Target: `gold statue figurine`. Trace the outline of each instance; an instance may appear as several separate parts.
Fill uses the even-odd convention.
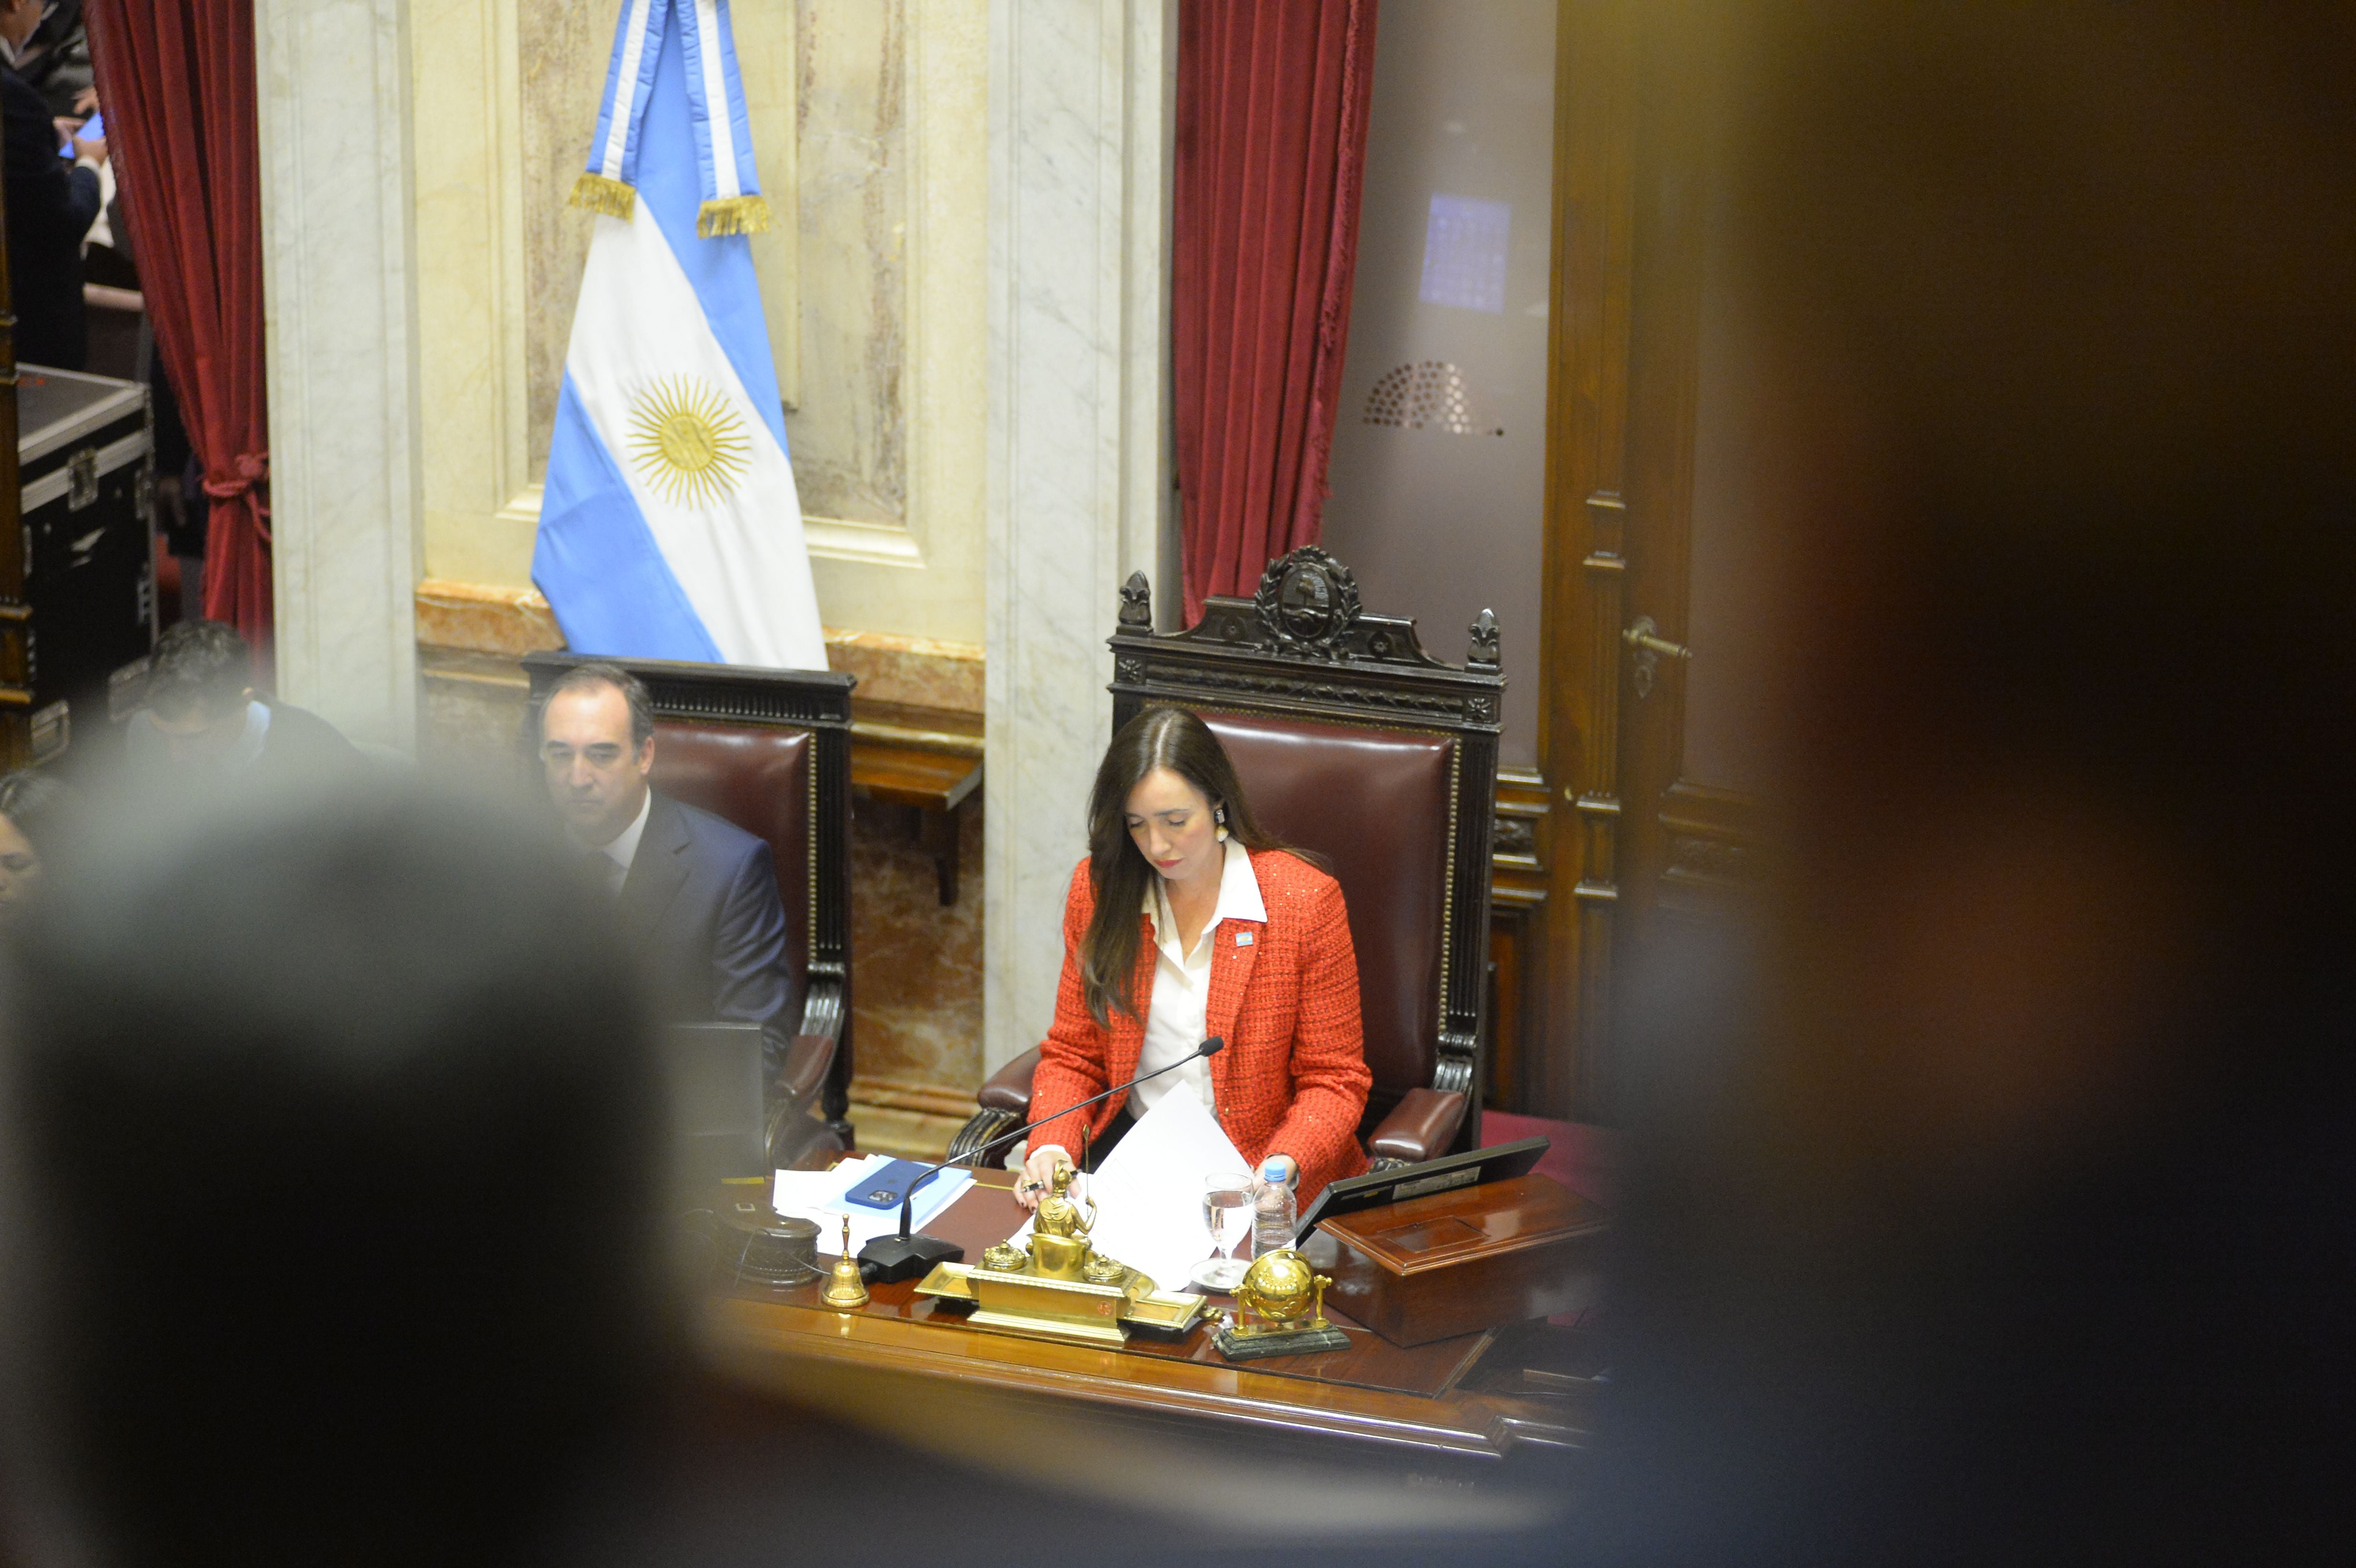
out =
[[[1031,1248],[1035,1271],[1047,1278],[1079,1279],[1091,1254],[1090,1231],[1099,1212],[1093,1200],[1086,1200],[1086,1213],[1069,1193],[1076,1175],[1069,1164],[1061,1164],[1053,1174],[1051,1193],[1039,1201],[1034,1220]]]
[[[1076,1175],[1070,1164],[1059,1164],[1052,1176],[1052,1192],[1038,1202],[1033,1232],[1086,1238],[1098,1217],[1098,1207],[1092,1199],[1087,1200],[1085,1218],[1070,1192]]]
[[[1205,1299],[1197,1295],[1162,1296],[1150,1277],[1096,1250],[1091,1236],[1100,1214],[1093,1199],[1075,1196],[1076,1170],[1065,1162],[1053,1172],[1049,1193],[1039,1201],[1025,1243],[1001,1242],[984,1250],[977,1267],[939,1264],[917,1288],[918,1296],[974,1304],[968,1321],[978,1327],[1114,1346],[1125,1343],[1131,1325],[1159,1334],[1183,1336],[1200,1319]]]

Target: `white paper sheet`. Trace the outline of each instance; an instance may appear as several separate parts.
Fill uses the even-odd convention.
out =
[[[884,1211],[845,1202],[842,1195],[892,1161],[888,1156],[852,1156],[824,1172],[780,1170],[775,1173],[772,1205],[778,1213],[808,1219],[820,1226],[816,1246],[818,1253],[830,1257],[840,1255],[843,1217],[850,1216],[851,1245],[854,1252],[874,1239],[898,1232],[898,1208]],[[919,1231],[972,1185],[972,1172],[959,1168],[940,1171],[916,1190],[911,1226]]]
[[[1094,1249],[1151,1276],[1162,1290],[1183,1291],[1194,1266],[1209,1257],[1212,1248],[1202,1209],[1204,1183],[1212,1174],[1248,1173],[1250,1168],[1202,1102],[1193,1093],[1171,1093],[1131,1127],[1095,1175],[1084,1179],[1087,1194],[1098,1204],[1098,1220],[1090,1238]],[[1028,1221],[1014,1234],[1018,1243],[1031,1233]]]

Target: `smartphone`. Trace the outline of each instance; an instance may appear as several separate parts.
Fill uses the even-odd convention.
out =
[[[847,1201],[878,1211],[895,1211],[907,1196],[911,1181],[930,1168],[927,1165],[905,1159],[895,1159],[873,1173],[845,1194]]]
[[[106,133],[102,112],[91,115],[74,133],[75,138],[82,140],[102,140]],[[69,140],[68,144],[59,150],[59,156],[70,160],[76,155],[72,142]]]

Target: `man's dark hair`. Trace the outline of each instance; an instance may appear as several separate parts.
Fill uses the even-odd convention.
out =
[[[231,625],[217,620],[181,621],[164,631],[151,658],[146,694],[149,707],[162,718],[177,719],[199,707],[219,717],[231,710],[252,683],[252,663],[249,645]]]
[[[557,679],[550,688],[541,709],[544,722],[545,705],[562,692],[607,685],[621,691],[630,713],[632,748],[642,748],[654,733],[655,715],[650,693],[642,681],[618,666],[602,661],[576,666]]]
[[[582,1481],[631,1431],[672,1340],[660,1243],[663,1093],[627,952],[525,823],[412,796],[345,792],[269,810],[252,802],[173,832],[138,819],[77,840],[41,922],[17,925],[0,952],[0,1378],[12,1476],[50,1502],[90,1561],[146,1564],[254,1562],[488,1563],[513,1561],[575,1503]]]

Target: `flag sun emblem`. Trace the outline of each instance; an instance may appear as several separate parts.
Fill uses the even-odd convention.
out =
[[[733,493],[746,470],[751,445],[738,414],[720,390],[704,380],[683,376],[658,379],[635,400],[630,412],[629,454],[644,478],[676,505],[707,507]]]

